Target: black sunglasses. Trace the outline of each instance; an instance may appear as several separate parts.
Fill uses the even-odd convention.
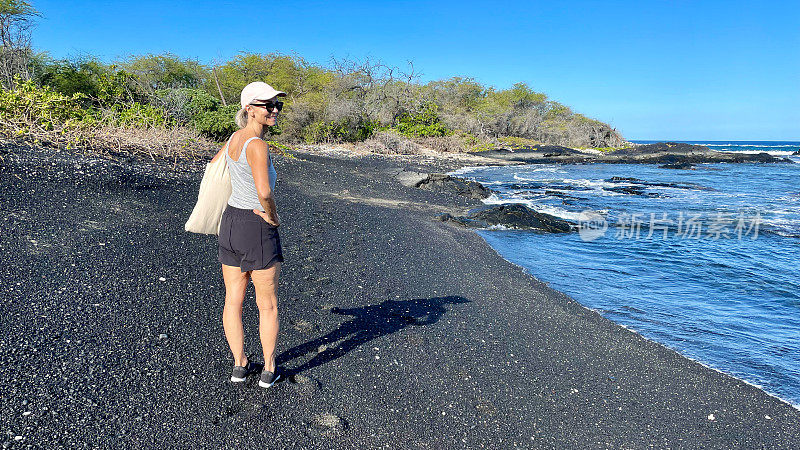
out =
[[[252,103],[249,105],[266,108],[268,112],[273,110],[273,109],[277,108],[277,111],[281,111],[284,103],[279,101],[272,101],[274,102],[256,103]]]

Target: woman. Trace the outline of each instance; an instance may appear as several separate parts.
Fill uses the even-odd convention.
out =
[[[236,116],[236,122],[240,129],[232,135],[227,144],[214,158],[225,157],[230,171],[232,191],[228,204],[222,216],[219,235],[218,257],[221,264],[226,290],[223,320],[225,335],[234,358],[234,366],[231,377],[231,382],[244,382],[247,376],[261,371],[259,386],[269,388],[280,378],[275,361],[275,351],[279,324],[276,306],[278,279],[283,258],[278,229],[280,224],[273,195],[275,186],[276,174],[267,145],[262,139],[267,127],[275,125],[282,105],[276,98],[287,95],[262,82],[252,82],[241,91],[241,108]],[[259,330],[265,365],[248,360],[243,347],[242,306],[249,278],[254,283],[259,314]]]

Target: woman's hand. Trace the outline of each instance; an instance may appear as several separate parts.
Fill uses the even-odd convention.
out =
[[[280,219],[277,213],[276,211],[275,215],[277,219],[277,222],[275,222],[271,221],[267,213],[256,209],[253,209],[253,212],[258,215],[265,221],[269,224],[275,227],[279,227],[280,225]]]

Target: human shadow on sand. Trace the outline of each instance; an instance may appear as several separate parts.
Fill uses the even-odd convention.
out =
[[[283,352],[276,360],[279,365],[313,352],[316,356],[298,367],[286,370],[286,376],[292,376],[339,358],[355,348],[376,338],[399,331],[409,326],[423,326],[436,323],[447,310],[444,305],[450,304],[469,303],[466,298],[457,296],[427,298],[398,301],[388,300],[379,304],[347,309],[333,308],[331,312],[352,317],[332,332]],[[322,345],[332,347],[318,351]],[[340,341],[339,345],[331,345]]]

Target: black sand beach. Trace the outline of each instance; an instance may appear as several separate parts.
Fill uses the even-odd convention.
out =
[[[605,319],[499,257],[475,232],[433,220],[441,212],[460,214],[480,202],[455,195],[403,186],[393,176],[401,170],[432,172],[458,168],[458,161],[298,152],[295,158],[275,157],[279,178],[276,193],[285,258],[279,292],[280,331],[277,358],[286,378],[267,391],[258,387],[255,378],[242,387],[227,381],[232,363],[221,325],[224,286],[216,256],[216,237],[187,234],[182,228],[195,202],[203,165],[106,160],[34,148],[0,147],[0,205],[4,229],[1,237],[3,298],[0,313],[0,441],[4,446],[62,448],[88,447],[361,448],[499,448],[522,447],[593,448],[800,448],[800,412],[752,386],[691,361]],[[244,313],[247,351],[260,361],[254,293],[250,286]]]

